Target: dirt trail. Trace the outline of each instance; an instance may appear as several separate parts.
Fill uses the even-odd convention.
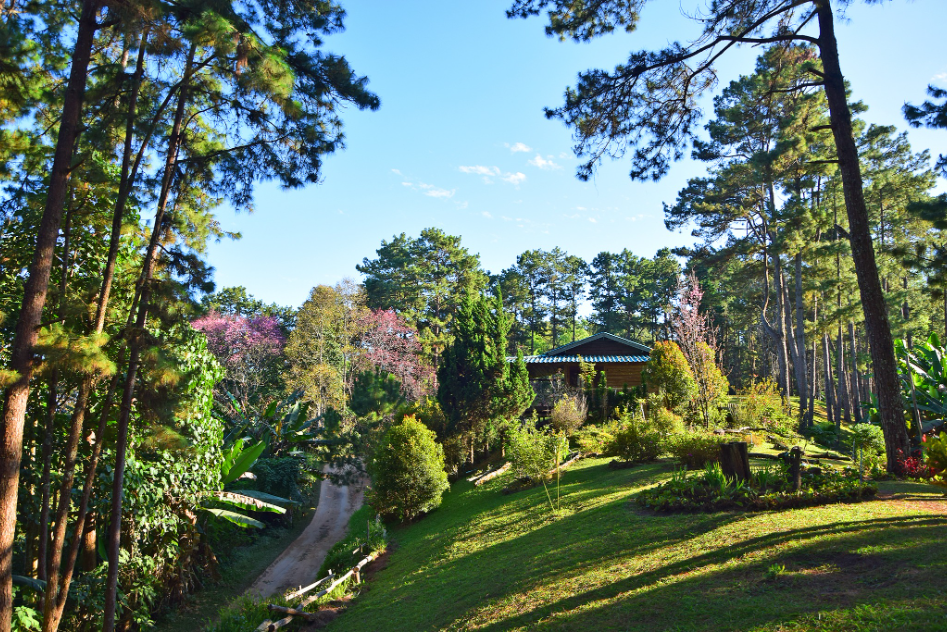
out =
[[[316,575],[330,548],[345,536],[348,522],[352,514],[361,506],[363,501],[364,483],[360,481],[350,486],[338,487],[326,480],[321,483],[319,502],[311,523],[295,541],[274,561],[248,589],[247,594],[265,597],[311,583],[317,579]]]

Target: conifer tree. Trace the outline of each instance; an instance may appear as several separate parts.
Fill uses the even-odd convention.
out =
[[[453,341],[444,353],[442,363],[438,370],[438,385],[437,398],[448,420],[450,430],[466,437],[470,447],[470,459],[473,460],[475,445],[489,442],[504,423],[519,416],[531,403],[535,395],[529,382],[527,369],[521,352],[514,363],[507,361],[506,353],[510,319],[503,309],[502,299],[498,296],[491,298],[481,294],[468,293],[460,303],[455,321]]]

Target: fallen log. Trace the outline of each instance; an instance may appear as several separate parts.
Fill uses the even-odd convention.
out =
[[[317,613],[307,612],[290,607],[279,606],[272,604],[268,604],[267,608],[271,611],[286,615],[290,615],[294,617],[300,617],[310,621],[315,619],[319,616]]]
[[[802,459],[809,461],[830,460],[842,462],[851,463],[851,459],[846,457],[840,457],[827,454],[823,455],[808,455],[804,454]],[[763,453],[754,453],[748,453],[748,457],[754,458],[782,461],[784,460],[782,456]]]
[[[582,458],[582,454],[578,452],[568,456],[566,461],[560,464],[558,468],[554,468],[550,471],[550,475],[556,473],[557,469],[561,470],[573,464]]]
[[[512,465],[508,462],[501,467],[486,473],[479,477],[474,479],[473,482],[475,486],[479,486],[493,479],[509,470]]]

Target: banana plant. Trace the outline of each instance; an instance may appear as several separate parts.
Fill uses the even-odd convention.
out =
[[[236,399],[228,393],[237,417],[234,425],[225,441],[235,436],[247,434],[266,442],[272,455],[279,456],[296,445],[310,441],[318,418],[309,418],[309,402],[302,401],[304,390],[298,390],[284,398],[271,401],[263,411],[252,418],[242,409]]]
[[[941,419],[947,417],[947,351],[941,344],[937,335],[932,333],[928,340],[909,348],[903,340],[896,341],[896,353],[898,358],[899,370],[905,389],[905,396],[910,402],[912,383],[918,410],[923,411],[929,416]]]
[[[254,490],[226,491],[214,491],[209,496],[215,504],[220,504],[244,510],[283,514],[287,511],[281,504],[299,504],[295,501]],[[220,469],[222,486],[231,483],[247,473],[267,447],[264,440],[245,447],[246,437],[239,439],[229,448],[224,451]],[[265,528],[264,523],[239,512],[224,508],[202,506],[203,510],[243,528]]]

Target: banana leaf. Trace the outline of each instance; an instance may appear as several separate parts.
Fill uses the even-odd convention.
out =
[[[259,521],[239,513],[223,509],[210,508],[206,510],[218,517],[226,520],[243,528],[265,528],[265,524]]]
[[[285,504],[300,505],[301,503],[297,501],[255,490],[240,490],[239,494],[273,504]]]
[[[277,505],[269,503],[251,496],[240,493],[226,492],[215,492],[214,497],[219,501],[243,509],[254,511],[268,512],[284,514],[286,509]]]
[[[234,459],[230,468],[226,471],[222,471],[222,482],[225,484],[232,482],[238,478],[249,469],[262,453],[266,447],[266,443],[261,441],[241,451],[238,456]]]

